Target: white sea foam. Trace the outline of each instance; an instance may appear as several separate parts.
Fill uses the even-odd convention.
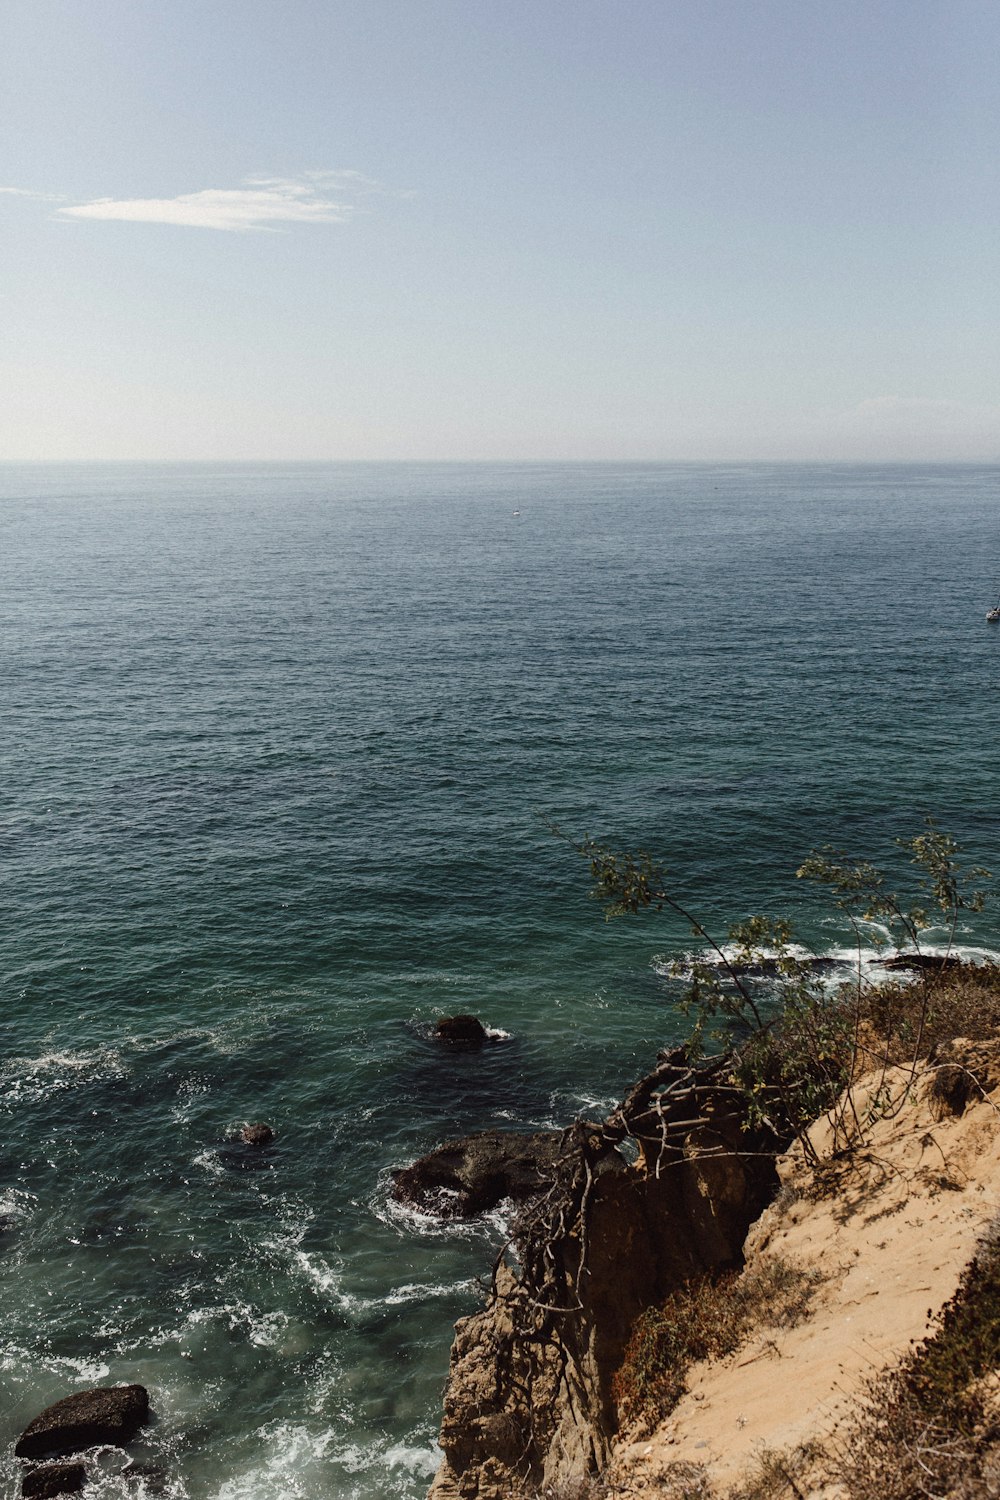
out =
[[[169,1500],[187,1500],[188,1492],[180,1478],[168,1473],[165,1478],[146,1479],[142,1477],[125,1476],[122,1471],[127,1460],[126,1455],[118,1455],[112,1451],[106,1450],[97,1456],[97,1462],[91,1465],[87,1480],[86,1493],[90,1500],[153,1500],[154,1496]]]
[[[98,1381],[107,1379],[110,1373],[109,1366],[102,1361],[53,1355],[35,1347],[28,1349],[13,1342],[0,1349],[0,1368],[20,1375],[26,1370],[40,1369],[83,1384],[91,1385]]]
[[[186,1123],[192,1116],[199,1102],[211,1092],[211,1086],[207,1080],[198,1074],[182,1080],[178,1085],[176,1102],[171,1106],[170,1115],[176,1123]]]
[[[354,1438],[332,1427],[312,1429],[301,1423],[278,1422],[257,1432],[263,1450],[255,1464],[242,1473],[229,1477],[211,1493],[212,1500],[266,1500],[277,1496],[317,1500],[333,1493],[345,1500],[364,1494],[373,1495],[372,1482],[378,1483],[377,1493],[387,1497],[412,1493],[414,1479],[427,1480],[435,1473],[440,1455],[431,1441],[370,1439]],[[344,1476],[362,1476],[361,1486],[344,1488]]]
[[[382,1299],[370,1299],[374,1303],[392,1306],[435,1299],[449,1299],[459,1294],[474,1291],[475,1283],[472,1279],[449,1283],[417,1283],[401,1285],[395,1288]]]
[[[90,1384],[107,1379],[110,1374],[110,1367],[102,1361],[53,1356],[48,1361],[51,1368],[70,1371],[75,1379]]]
[[[394,1287],[382,1295],[366,1296],[350,1292],[344,1287],[345,1273],[343,1264],[332,1265],[320,1252],[308,1252],[300,1248],[292,1255],[292,1266],[303,1278],[314,1293],[329,1305],[334,1306],[351,1315],[358,1315],[386,1307],[403,1305],[437,1299],[448,1299],[472,1290],[474,1283],[468,1280],[446,1283],[406,1283]]]
[[[203,1170],[210,1176],[216,1178],[223,1178],[226,1174],[226,1169],[215,1148],[206,1148],[195,1155],[193,1159],[193,1165]]]
[[[11,1108],[24,1103],[36,1103],[47,1097],[97,1081],[110,1081],[126,1077],[129,1070],[116,1048],[102,1047],[96,1049],[52,1051],[35,1058],[11,1058],[0,1067],[0,1106]]]
[[[786,956],[814,969],[815,977],[821,982],[841,984],[860,975],[863,981],[878,982],[891,972],[898,977],[906,972],[887,968],[886,961],[896,955],[897,949],[887,929],[878,924],[869,923],[862,926],[862,938],[869,937],[869,942],[835,942],[816,952],[796,943],[787,945]],[[1000,953],[982,946],[947,940],[947,932],[931,928],[925,932],[920,952],[927,957],[951,957],[968,963],[981,965],[1000,962]],[[718,972],[724,982],[728,977],[725,965],[716,951],[709,949],[674,956],[656,955],[652,961],[653,971],[664,977],[684,980],[691,977],[694,963],[707,965]],[[736,944],[720,944],[720,951],[727,963],[739,963],[742,954]],[[777,949],[762,947],[754,956],[765,964],[780,958]],[[940,931],[941,941],[931,941],[935,931]],[[767,980],[771,975],[754,976],[751,969],[750,976]]]
[[[350,1306],[354,1299],[343,1292],[341,1285],[343,1273],[340,1267],[334,1268],[317,1252],[308,1252],[298,1249],[293,1253],[292,1262],[314,1292],[326,1300],[341,1306]]]
[[[242,1298],[226,1302],[191,1308],[180,1325],[163,1327],[155,1336],[146,1335],[143,1339],[133,1342],[122,1340],[116,1348],[119,1354],[137,1349],[178,1345],[183,1358],[191,1358],[201,1353],[214,1328],[224,1329],[228,1334],[238,1334],[244,1342],[259,1348],[273,1349],[279,1354],[294,1355],[300,1352],[301,1330],[284,1310],[263,1310]]]
[[[550,1095],[549,1102],[552,1122],[545,1127],[552,1129],[564,1129],[567,1120],[581,1117],[593,1120],[605,1118],[608,1113],[615,1108],[619,1101],[617,1097],[573,1090],[556,1090]]]
[[[0,1220],[24,1221],[30,1218],[38,1203],[37,1195],[22,1189],[8,1187],[0,1191]]]
[[[374,1441],[370,1443],[349,1443],[340,1448],[335,1455],[336,1461],[350,1473],[363,1473],[375,1468],[390,1470],[404,1470],[406,1474],[431,1479],[440,1463],[440,1451],[436,1446],[401,1443],[386,1443]]]
[[[380,1173],[376,1190],[367,1203],[373,1216],[402,1236],[416,1235],[422,1238],[485,1241],[489,1243],[501,1243],[508,1238],[516,1207],[511,1200],[504,1200],[492,1210],[469,1219],[454,1218],[427,1212],[395,1199],[391,1192],[392,1169]],[[441,1190],[442,1199],[448,1197],[448,1190]]]

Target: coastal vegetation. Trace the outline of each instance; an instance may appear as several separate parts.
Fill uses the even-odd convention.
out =
[[[938,1139],[968,1111],[980,1133],[975,1151],[993,1151],[993,1091],[1000,1082],[1000,966],[964,962],[957,948],[962,922],[986,907],[989,875],[963,867],[956,841],[931,823],[900,845],[907,862],[895,881],[876,864],[826,848],[807,857],[797,875],[830,891],[836,913],[853,931],[857,955],[849,981],[825,955],[808,952],[784,920],[752,916],[718,939],[694,916],[664,870],[647,854],[618,853],[590,840],[573,843],[589,864],[594,894],[609,917],[668,910],[688,923],[697,948],[672,960],[668,971],[692,1020],[687,1041],[660,1054],[654,1067],[601,1122],[578,1121],[556,1142],[555,1163],[535,1198],[521,1208],[512,1238],[495,1265],[485,1309],[459,1325],[441,1439],[446,1458],[434,1496],[632,1494],[629,1472],[616,1469],[618,1447],[654,1433],[689,1393],[692,1371],[739,1365],[746,1344],[751,1364],[765,1358],[839,1295],[814,1257],[854,1219],[870,1237],[881,1219],[917,1213],[921,1195],[963,1194],[975,1168],[953,1167]],[[948,1462],[982,1444],[992,1410],[981,1385],[1000,1365],[1000,1325],[993,1313],[997,1255],[993,1239],[967,1273],[970,1289],[873,1398],[851,1439],[854,1469],[838,1454],[824,1453],[825,1471],[854,1500],[950,1493],[947,1488],[889,1487],[879,1477],[896,1440],[912,1444],[914,1476],[925,1459],[918,1427]],[[795,1478],[819,1461],[808,1443],[767,1455],[719,1488],[689,1462],[672,1466],[670,1483],[638,1485],[674,1497],[743,1496],[745,1500],[804,1493]],[[800,1241],[800,1256],[766,1244],[815,1212],[830,1227]],[[886,1256],[892,1236],[885,1233],[865,1253]],[[838,1287],[855,1263],[849,1259],[829,1273]],[[964,1231],[980,1208],[965,1207]],[[764,1254],[747,1248],[764,1233]]]
[[[990,874],[979,866],[963,872],[958,843],[928,818],[921,833],[900,842],[915,877],[907,894],[900,895],[883,868],[829,848],[809,855],[796,874],[831,890],[835,907],[852,926],[859,954],[854,983],[831,988],[823,982],[821,961],[796,945],[787,921],[757,916],[731,927],[726,943],[719,943],[671,890],[665,871],[646,854],[618,854],[589,840],[576,846],[589,863],[594,895],[609,918],[666,908],[685,918],[706,951],[671,966],[687,982],[682,1004],[696,1018],[686,1048],[693,1057],[709,1037],[731,1048],[732,1083],[742,1096],[746,1123],[793,1134],[805,1160],[820,1180],[830,1159],[863,1148],[871,1121],[903,1108],[922,1062],[931,1073],[930,1090],[943,1104],[963,1102],[980,1085],[968,1069],[947,1061],[946,1044],[957,1036],[979,1037],[1000,1031],[1000,968],[962,965],[952,952],[961,913],[984,911]],[[812,1290],[811,1274],[778,1258],[761,1267],[692,1279],[638,1318],[613,1384],[620,1419],[646,1427],[667,1416],[684,1389],[684,1376],[692,1361],[732,1354],[751,1327],[788,1325],[803,1313]],[[983,1326],[970,1319],[967,1295],[939,1335],[894,1378],[893,1401],[901,1420],[916,1421],[915,1408],[930,1401],[945,1422],[953,1398],[979,1418],[981,1402],[954,1393],[968,1390],[974,1363],[978,1376],[1000,1364],[996,1310],[989,1303]],[[873,982],[865,978],[860,955],[863,947],[892,948],[891,964],[915,970],[916,979]],[[996,1294],[1000,1252],[995,1236],[969,1276]],[[852,1083],[875,1068],[880,1077],[860,1111]],[[931,925],[946,932],[944,952],[925,953],[921,940]],[[824,1137],[825,1157],[811,1126],[829,1110],[831,1128]],[[890,1071],[903,1065],[903,1083],[890,1083]],[[881,1420],[870,1427],[870,1434],[885,1432]],[[868,1462],[878,1468],[874,1442]]]
[[[778,1255],[745,1271],[731,1270],[695,1278],[679,1287],[662,1304],[649,1308],[635,1323],[622,1363],[614,1376],[613,1389],[620,1420],[637,1429],[650,1427],[668,1415],[684,1391],[686,1373],[695,1361],[729,1356],[738,1349],[752,1330],[792,1326],[806,1314],[819,1274]]]
[[[711,1043],[732,1053],[732,1086],[741,1092],[748,1124],[793,1134],[813,1168],[821,1167],[808,1127],[841,1097],[832,1145],[835,1151],[857,1143],[865,1125],[855,1111],[850,1081],[877,1061],[885,1070],[906,1055],[913,1075],[932,1038],[954,1024],[946,1015],[940,974],[959,965],[953,949],[962,914],[983,912],[989,893],[990,872],[977,866],[964,870],[957,841],[928,817],[921,832],[896,844],[907,857],[907,884],[900,890],[883,867],[828,847],[807,856],[796,876],[828,889],[836,913],[850,925],[858,955],[853,983],[830,986],[827,960],[797,943],[787,918],[755,915],[732,926],[724,940],[715,937],[678,894],[665,869],[647,853],[619,853],[590,839],[573,844],[589,864],[593,895],[610,918],[666,909],[685,920],[701,950],[672,960],[668,971],[684,984],[677,1003],[694,1021],[684,1049],[694,1059]],[[884,973],[873,982],[861,960],[866,947],[888,956],[888,967],[916,971],[917,985],[884,986]],[[946,934],[944,947],[925,953],[922,938],[931,927]],[[879,1091],[877,1109],[897,1109],[900,1101]],[[981,988],[973,988],[979,1005],[984,1003]]]

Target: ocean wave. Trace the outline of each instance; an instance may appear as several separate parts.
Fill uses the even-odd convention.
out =
[[[86,1486],[87,1500],[154,1500],[188,1500],[189,1491],[180,1477],[166,1470],[145,1476],[128,1471],[129,1457],[123,1452],[105,1449],[92,1456],[90,1463]],[[159,1465],[153,1464],[154,1471],[159,1471]]]
[[[236,1298],[228,1301],[208,1304],[190,1309],[180,1324],[163,1327],[154,1335],[147,1334],[140,1340],[119,1339],[115,1352],[120,1356],[145,1347],[161,1348],[177,1345],[182,1358],[193,1359],[201,1356],[213,1329],[221,1329],[238,1336],[243,1343],[259,1348],[272,1350],[280,1355],[295,1356],[302,1352],[299,1330],[293,1318],[282,1309],[263,1309],[244,1299]]]
[[[51,1051],[35,1058],[11,1058],[0,1067],[0,1106],[13,1110],[19,1105],[36,1103],[54,1095],[96,1082],[115,1081],[127,1077],[130,1070],[117,1049],[105,1046],[96,1049]]]
[[[37,1195],[26,1190],[13,1187],[8,1187],[0,1191],[0,1234],[6,1228],[14,1227],[29,1219],[37,1207],[39,1201]]]
[[[84,1385],[90,1385],[108,1378],[110,1371],[108,1364],[99,1359],[74,1358],[52,1354],[36,1346],[26,1348],[14,1341],[0,1347],[0,1369],[20,1375],[26,1370],[43,1371],[62,1377],[68,1377],[72,1382]]]
[[[212,1500],[260,1500],[266,1496],[300,1497],[304,1500],[318,1500],[334,1492],[343,1500],[373,1494],[372,1484],[378,1484],[378,1493],[386,1497],[413,1495],[415,1482],[431,1479],[441,1458],[431,1437],[415,1433],[394,1441],[383,1437],[357,1438],[331,1427],[311,1428],[302,1423],[276,1422],[255,1433],[263,1450],[254,1464],[210,1491]],[[343,1481],[346,1476],[362,1478],[361,1486],[345,1488]]]
[[[343,1266],[334,1267],[318,1252],[308,1252],[301,1249],[294,1250],[291,1258],[293,1266],[309,1285],[311,1290],[327,1301],[344,1308],[350,1308],[353,1299],[342,1291]]]
[[[432,1478],[440,1462],[440,1451],[435,1443],[422,1444],[376,1440],[369,1443],[350,1443],[340,1448],[335,1455],[335,1461],[350,1473],[366,1472],[375,1469],[402,1471],[408,1477]]]
[[[107,1379],[110,1375],[110,1367],[105,1361],[81,1358],[76,1359],[65,1356],[51,1356],[48,1362],[50,1368],[56,1371],[69,1371],[72,1377],[78,1381],[90,1385]]]
[[[226,1174],[226,1168],[217,1147],[208,1147],[197,1153],[192,1160],[192,1165],[202,1170],[212,1178],[223,1178]]]
[[[367,1207],[374,1217],[402,1237],[416,1236],[426,1239],[442,1239],[474,1241],[499,1244],[509,1238],[511,1224],[517,1207],[510,1199],[502,1201],[492,1210],[468,1219],[441,1216],[396,1200],[391,1191],[394,1169],[386,1167],[379,1175],[375,1191],[367,1200]]]
[[[394,1306],[414,1302],[421,1302],[437,1299],[449,1299],[463,1293],[474,1291],[476,1283],[471,1278],[457,1282],[441,1283],[413,1283],[397,1286],[383,1298],[370,1300],[381,1305]]]
[[[552,1121],[543,1128],[564,1129],[567,1121],[582,1118],[593,1120],[603,1119],[618,1105],[619,1099],[615,1096],[576,1090],[554,1090],[548,1098]]]
[[[307,1251],[300,1247],[291,1252],[290,1270],[299,1276],[320,1300],[350,1316],[364,1315],[383,1308],[457,1297],[471,1290],[474,1284],[468,1279],[452,1282],[430,1283],[403,1283],[377,1295],[363,1295],[349,1291],[345,1286],[346,1272],[344,1262],[338,1259],[334,1264],[319,1251]]]
[[[890,975],[898,978],[902,972],[886,961],[897,957],[897,949],[888,931],[877,924],[866,924],[867,942],[834,942],[818,951],[797,943],[789,944],[783,955],[802,965],[821,982],[838,985],[860,976],[864,982],[881,982]],[[713,970],[724,981],[729,977],[728,964],[732,964],[741,976],[765,983],[778,977],[779,950],[767,947],[756,950],[753,963],[741,962],[741,950],[735,943],[719,944],[719,951],[708,949],[684,952],[674,956],[656,955],[651,962],[652,970],[662,977],[684,981],[691,978],[696,964]],[[942,933],[943,941],[932,941],[933,928],[927,930],[927,940],[921,943],[921,954],[931,959],[948,957],[975,965],[1000,964],[1000,952],[980,945],[947,940],[947,933]]]
[[[170,1118],[177,1123],[187,1123],[193,1116],[197,1107],[211,1091],[212,1086],[209,1080],[200,1075],[193,1075],[182,1080],[178,1083],[176,1100],[170,1109]]]

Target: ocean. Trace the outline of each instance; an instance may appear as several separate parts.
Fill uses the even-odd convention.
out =
[[[607,1108],[684,1027],[663,961],[692,938],[665,914],[609,923],[589,896],[586,865],[547,825],[660,856],[678,892],[715,932],[756,911],[785,912],[816,952],[846,953],[849,936],[820,893],[794,880],[803,856],[823,842],[902,868],[894,845],[932,813],[976,862],[1000,869],[996,760],[1000,630],[983,619],[1000,592],[1000,466],[318,464],[225,466],[0,466],[0,844],[3,859],[0,1039],[0,1487],[18,1492],[11,1441],[46,1403],[92,1383],[142,1381],[157,1419],[133,1455],[162,1468],[174,1500],[417,1500],[429,1485],[453,1320],[474,1308],[504,1224],[447,1225],[400,1210],[388,1194],[392,1167],[474,1128],[556,1126]],[[447,1053],[430,1036],[437,1016],[476,1013],[496,1034],[481,1052]],[[112,1455],[91,1491],[96,1500],[145,1493]],[[247,1120],[274,1127],[274,1147],[255,1155],[230,1140]],[[963,925],[963,951],[992,952],[990,916]]]

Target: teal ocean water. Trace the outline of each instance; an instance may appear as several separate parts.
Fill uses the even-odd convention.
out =
[[[997,770],[1000,631],[983,620],[1000,589],[1000,468],[961,467],[385,465],[0,468],[0,842],[3,856],[0,1040],[0,1486],[16,1494],[10,1441],[43,1404],[93,1381],[142,1380],[158,1415],[144,1454],[166,1468],[175,1500],[417,1500],[429,1481],[453,1320],[471,1308],[501,1226],[447,1226],[393,1209],[386,1189],[392,1167],[469,1128],[560,1124],[612,1101],[680,1027],[656,957],[688,941],[661,918],[607,925],[587,895],[585,868],[539,821],[661,853],[691,905],[720,928],[756,910],[788,911],[819,950],[837,952],[847,937],[793,871],[824,840],[882,859],[932,811],[980,863],[1000,866]],[[501,1035],[481,1053],[442,1054],[427,1033],[437,1015],[473,1010]],[[253,1158],[226,1140],[234,1126],[258,1118],[278,1132],[273,1150]],[[110,1467],[93,1489],[96,1500],[140,1493]],[[959,934],[969,949],[991,946],[989,921]]]

